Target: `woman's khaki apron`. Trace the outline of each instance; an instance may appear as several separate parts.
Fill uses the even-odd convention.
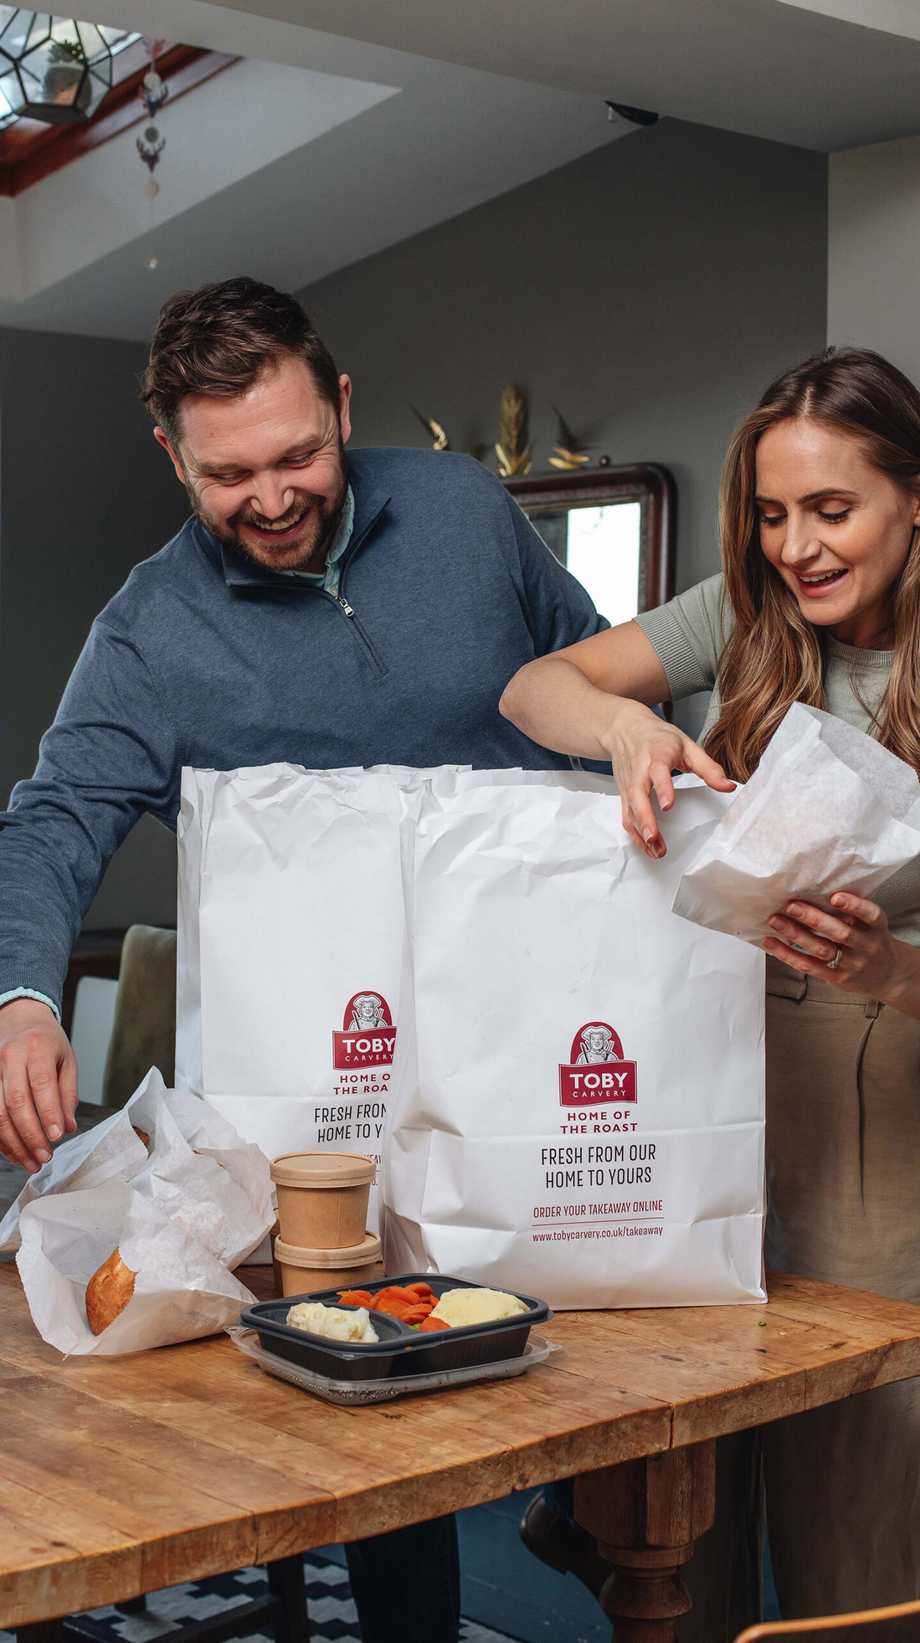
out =
[[[844,993],[827,982],[802,977],[768,958],[767,997],[767,1266],[920,1303],[920,1022],[879,1003]],[[778,1594],[784,1619],[897,1603],[920,1595],[920,1383],[905,1381],[763,1428],[769,1534]]]

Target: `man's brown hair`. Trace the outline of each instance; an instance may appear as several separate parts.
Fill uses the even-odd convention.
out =
[[[340,402],[339,377],[333,357],[313,328],[302,306],[294,297],[247,277],[237,277],[173,295],[162,307],[141,384],[141,396],[155,422],[176,442],[181,401],[188,395],[234,397],[246,392],[265,368],[286,354],[301,358],[312,373],[318,391],[338,413]]]

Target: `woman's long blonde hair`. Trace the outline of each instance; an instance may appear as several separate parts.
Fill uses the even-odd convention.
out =
[[[761,435],[785,419],[808,417],[859,440],[870,463],[914,491],[920,486],[920,391],[884,358],[867,350],[847,349],[817,355],[776,380],[734,435],[724,464],[720,500],[720,518],[725,594],[734,622],[719,667],[720,716],[705,740],[706,749],[734,779],[746,780],[753,772],[781,719],[794,701],[824,707],[824,651],[821,633],[801,615],[796,599],[761,551],[755,495],[756,450]],[[920,774],[920,532],[916,531],[895,589],[892,666],[888,685],[875,717],[872,734]]]

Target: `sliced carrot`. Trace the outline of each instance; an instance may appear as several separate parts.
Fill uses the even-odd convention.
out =
[[[379,1306],[375,1310],[386,1315],[394,1317],[410,1324],[420,1322],[429,1315],[431,1309],[423,1306],[412,1306],[394,1299],[390,1298]]]
[[[396,1307],[403,1308],[407,1307],[416,1308],[423,1305],[429,1312],[434,1304],[434,1299],[422,1298],[403,1286],[388,1286],[377,1293],[375,1304],[377,1309],[386,1311]]]
[[[420,1332],[435,1332],[448,1329],[452,1327],[442,1320],[429,1315],[418,1326]]]
[[[429,1314],[436,1303],[436,1297],[428,1285],[424,1284],[402,1285],[388,1285],[375,1292],[360,1289],[339,1291],[339,1298],[342,1303],[364,1307],[396,1318],[410,1324],[420,1324]]]
[[[410,1309],[407,1304],[391,1297],[375,1303],[373,1310],[391,1316],[401,1317]]]
[[[346,1290],[339,1292],[339,1299],[342,1303],[372,1309],[376,1300],[368,1290]]]

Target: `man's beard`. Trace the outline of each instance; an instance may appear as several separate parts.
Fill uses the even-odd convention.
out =
[[[305,571],[321,574],[325,568],[328,551],[334,539],[342,517],[347,493],[344,446],[339,440],[341,485],[333,503],[306,490],[296,492],[294,501],[287,514],[276,520],[266,521],[249,507],[242,509],[227,522],[214,520],[200,504],[194,492],[187,486],[190,500],[196,515],[207,530],[223,544],[258,568],[280,571]],[[238,526],[268,524],[274,527],[288,525],[292,528],[302,518],[303,530],[291,538],[282,540],[280,531],[277,547],[269,536],[244,538]]]

